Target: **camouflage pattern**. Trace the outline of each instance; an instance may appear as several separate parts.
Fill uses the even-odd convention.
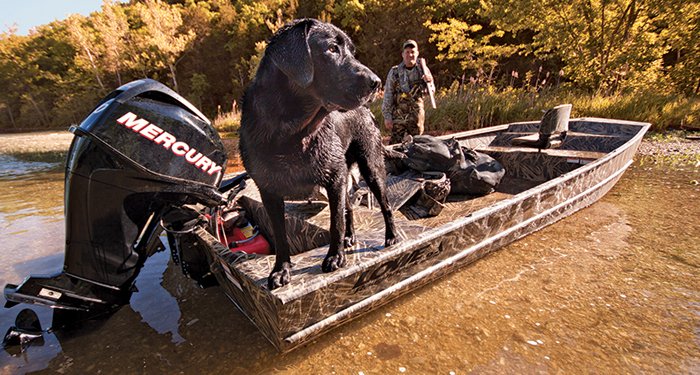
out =
[[[400,143],[406,135],[418,135],[423,134],[425,114],[423,98],[427,91],[427,87],[422,78],[423,73],[419,65],[411,69],[407,69],[403,63],[396,66],[392,67],[388,75],[385,88],[384,101],[382,109],[385,119],[391,119],[393,123],[391,143]]]

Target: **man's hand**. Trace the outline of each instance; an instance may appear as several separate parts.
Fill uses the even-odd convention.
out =
[[[393,121],[391,120],[385,120],[384,123],[385,127],[387,131],[391,131],[393,127]]]
[[[422,79],[426,82],[428,83],[433,81],[433,78],[431,73],[427,72],[427,73],[423,75]]]

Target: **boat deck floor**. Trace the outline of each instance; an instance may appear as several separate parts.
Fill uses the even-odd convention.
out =
[[[298,344],[302,340],[294,337],[314,334],[299,332],[311,325],[334,316],[341,310],[371,296],[403,275],[404,266],[410,273],[411,267],[424,268],[438,261],[449,253],[429,255],[443,247],[420,246],[421,242],[430,231],[525,191],[541,183],[534,181],[505,176],[496,192],[481,197],[453,196],[449,197],[441,213],[435,217],[410,220],[397,210],[394,214],[396,227],[402,240],[400,245],[384,248],[385,227],[382,215],[378,207],[357,206],[354,211],[356,242],[352,248],[346,249],[347,266],[334,272],[323,273],[320,266],[328,250],[328,242],[313,244],[308,239],[323,233],[327,234],[329,223],[327,202],[305,201],[287,202],[286,207],[287,238],[295,241],[301,238],[308,238],[306,243],[295,242],[296,246],[307,246],[308,250],[293,254],[292,285],[271,291],[267,289],[267,278],[274,263],[274,256],[259,256],[239,258],[224,266],[231,284],[226,286],[241,310],[245,312],[276,346],[284,349]],[[252,197],[257,191],[252,183],[247,189],[245,204],[262,228],[265,224],[259,215],[265,215],[262,203]],[[399,264],[409,263],[396,270],[388,270],[393,263]],[[375,279],[375,272],[381,272],[383,276]],[[333,317],[339,321],[344,318]]]
[[[394,213],[395,223],[400,235],[404,239],[414,239],[429,230],[443,225],[504,200],[540,184],[540,182],[505,176],[495,192],[482,197],[459,196],[449,196],[440,215],[432,217],[410,220],[398,211]],[[311,274],[321,274],[320,263],[327,250],[327,231],[330,221],[328,203],[319,201],[294,201],[286,203],[286,218],[288,239],[293,240],[292,246],[306,247],[306,251],[293,250],[295,263],[304,258],[316,258],[313,262],[318,263],[319,269]],[[382,251],[384,242],[385,228],[383,218],[378,207],[371,209],[365,206],[358,206],[354,210],[354,225],[357,243],[349,253]],[[254,194],[248,193],[244,206],[253,211],[257,221],[265,233],[266,219],[258,216],[264,214],[262,204]],[[269,272],[269,267],[242,267],[249,272],[249,276],[262,284]],[[311,276],[308,269],[302,272],[297,268],[292,274],[306,274],[301,278]],[[306,237],[307,243],[298,243],[301,237]],[[326,237],[314,242],[313,237]]]
[[[485,207],[493,205],[494,203],[511,197],[519,193],[529,189],[541,183],[540,182],[505,176],[499,185],[498,189],[492,193],[481,197],[459,196],[449,196],[445,203],[445,207],[440,214],[434,217],[412,220],[411,222],[427,227],[437,227],[452,221],[460,217],[464,217]],[[404,215],[396,214],[402,218]]]
[[[539,150],[530,148],[483,146],[476,149],[490,154],[502,163],[508,172],[503,178],[495,192],[479,197],[449,195],[442,210],[437,216],[418,219],[409,219],[398,210],[394,210],[394,217],[398,233],[402,240],[417,240],[426,232],[471,215],[475,212],[512,197],[580,166],[578,162],[572,163],[570,158],[593,159],[600,157],[601,153],[562,149]],[[333,278],[332,274],[322,275],[320,264],[327,251],[329,241],[330,209],[325,201],[286,201],[285,206],[286,214],[285,218],[287,237],[294,263],[303,266],[293,268],[293,277],[307,284],[316,284],[311,280],[318,277],[322,279]],[[349,264],[361,265],[380,255],[384,250],[385,227],[383,217],[378,207],[354,206],[353,212],[356,245],[348,250]],[[272,238],[270,224],[255,185],[251,182],[243,193],[244,198],[239,201],[267,238]],[[264,259],[248,260],[245,265],[238,264],[238,269],[254,280],[256,284],[264,287],[274,257],[264,257]],[[406,187],[399,182],[393,189],[397,191]],[[390,186],[387,195],[393,194]]]

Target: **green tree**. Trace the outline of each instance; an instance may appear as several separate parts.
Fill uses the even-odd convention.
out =
[[[98,66],[99,53],[96,49],[98,45],[95,30],[89,27],[87,18],[76,14],[69,17],[66,21],[66,25],[70,40],[78,52],[75,57],[75,62],[76,66],[84,67],[88,66],[87,70],[91,70],[97,83],[102,91],[105,91],[105,86],[103,83],[101,70]]]
[[[265,0],[261,1],[245,0],[237,3],[235,7],[238,17],[229,33],[229,41],[226,45],[227,50],[233,57],[230,66],[234,89],[239,97],[251,79],[251,72],[255,71],[261,52],[255,48],[260,48],[260,42],[266,41],[273,33],[282,24],[295,18],[297,3],[293,0]]]
[[[183,21],[180,11],[177,6],[171,6],[159,0],[146,0],[142,3],[136,3],[135,7],[140,17],[142,24],[140,29],[141,33],[136,37],[142,52],[142,58],[151,63],[155,69],[165,68],[169,70],[174,90],[179,91],[176,68],[182,55],[186,50],[189,44],[195,37],[194,30],[182,30]]]
[[[520,50],[520,46],[509,44],[499,44],[493,40],[504,37],[505,31],[496,27],[485,27],[479,23],[471,23],[458,19],[450,18],[443,22],[433,23],[429,20],[425,23],[433,33],[430,39],[431,42],[435,42],[440,53],[435,57],[439,60],[458,60],[463,70],[485,70],[493,72],[500,60],[507,58]]]
[[[179,81],[181,93],[194,101],[201,100],[200,108],[205,114],[214,115],[218,107],[229,108],[232,102],[240,96],[243,90],[234,83],[234,71],[231,67],[233,63],[238,61],[238,56],[226,47],[229,43],[233,43],[235,35],[233,31],[240,20],[235,6],[226,0],[210,0],[206,1],[187,1],[183,10],[183,28],[195,30],[197,37],[183,55],[178,67]],[[202,81],[208,82],[206,94],[202,93]]]
[[[401,45],[407,39],[415,39],[419,45],[420,54],[425,57],[434,56],[436,52],[433,46],[428,42],[431,32],[425,25],[425,20],[431,17],[435,9],[433,2],[420,0],[368,0],[359,2],[349,0],[337,2],[334,8],[334,19],[351,37],[355,43],[359,59],[384,79],[390,68],[401,61]],[[432,72],[440,76],[431,64]]]
[[[662,15],[663,20],[659,22],[663,26],[660,39],[665,40],[669,48],[668,58],[669,62],[668,70],[670,78],[679,91],[688,95],[700,95],[700,42],[700,2],[694,1],[667,0],[659,5],[659,14]]]
[[[23,60],[20,54],[23,42],[27,38],[16,35],[15,30],[10,30],[0,34],[0,87],[4,87],[0,92],[0,104],[3,114],[0,123],[2,125],[10,124],[13,129],[19,126],[16,119],[19,114],[21,103],[20,93],[23,85],[20,78],[22,71]]]
[[[131,66],[123,62],[131,60],[126,59],[128,49],[128,43],[130,28],[128,20],[123,6],[114,0],[104,0],[101,8],[101,12],[96,13],[93,20],[94,28],[102,50],[102,64],[106,72],[112,74],[115,78],[118,86],[122,84],[122,72]]]
[[[528,29],[535,33],[531,48],[535,55],[544,57],[559,56],[564,62],[566,75],[582,86],[590,88],[601,94],[612,93],[626,85],[658,77],[660,73],[660,61],[665,49],[659,38],[654,20],[657,8],[654,0],[573,0],[566,2],[550,0],[498,0],[483,0],[484,16],[492,20],[494,24],[506,31],[516,32]]]
[[[2,102],[13,111],[13,120],[16,126],[39,128],[53,126],[67,120],[63,113],[54,112],[59,97],[70,95],[68,92],[64,93],[65,84],[72,81],[71,72],[75,50],[69,42],[68,34],[64,25],[58,22],[53,23],[39,27],[27,37],[4,34],[0,44],[0,81],[3,85]]]

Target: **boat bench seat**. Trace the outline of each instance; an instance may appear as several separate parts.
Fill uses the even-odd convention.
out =
[[[527,147],[493,146],[481,146],[476,148],[477,151],[488,154],[497,160],[505,167],[507,176],[524,179],[525,180],[542,182],[550,180],[590,162],[598,159],[604,157],[607,153],[600,152],[565,149],[539,149]]]
[[[593,160],[598,159],[606,155],[606,152],[560,149],[541,149],[526,147],[496,146],[481,146],[476,148],[476,151],[487,153],[540,153],[548,156],[564,158],[573,158]]]

